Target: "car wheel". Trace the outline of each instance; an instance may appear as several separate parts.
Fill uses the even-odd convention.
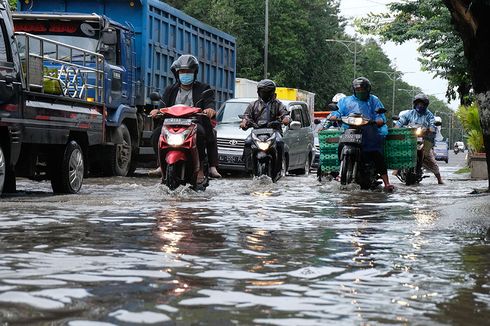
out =
[[[58,193],[73,194],[78,192],[81,188],[83,182],[84,172],[84,161],[82,149],[75,141],[70,141],[65,147],[62,152],[56,152],[50,160],[49,163],[51,182],[53,192]]]

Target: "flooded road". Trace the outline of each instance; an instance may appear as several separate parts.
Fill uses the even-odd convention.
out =
[[[184,189],[171,193],[158,184],[158,180],[144,177],[86,179],[80,195],[52,196],[49,183],[37,183],[21,180],[18,186],[24,192],[0,199],[0,320],[5,325],[129,325],[141,323],[165,325],[216,324],[309,325],[346,325],[391,324],[440,325],[452,324],[483,325],[490,320],[490,243],[483,238],[490,223],[490,196],[469,194],[474,188],[485,188],[488,181],[470,181],[452,174],[458,167],[441,164],[445,185],[438,186],[434,177],[424,180],[421,186],[407,187],[392,179],[398,189],[392,194],[340,188],[336,182],[318,184],[314,176],[288,176],[277,183],[241,178],[215,179],[205,193],[197,193]]]

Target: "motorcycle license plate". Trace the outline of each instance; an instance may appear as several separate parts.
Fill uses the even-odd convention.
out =
[[[362,141],[362,135],[360,134],[342,134],[340,138],[340,143],[353,143],[360,144]]]
[[[241,156],[227,155],[219,155],[218,158],[219,161],[223,163],[226,163],[239,164],[243,163],[243,160]]]
[[[192,121],[192,119],[173,118],[169,118],[165,119],[163,124],[166,125],[182,125],[187,126],[191,125]]]

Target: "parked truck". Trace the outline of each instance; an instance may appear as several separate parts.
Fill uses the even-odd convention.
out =
[[[107,144],[115,144],[108,160],[113,163],[106,167],[106,172],[118,175],[125,175],[134,171],[139,156],[139,161],[155,157],[149,141],[153,125],[146,114],[153,106],[148,94],[154,92],[162,93],[166,86],[174,83],[174,77],[170,70],[170,66],[175,59],[182,54],[190,53],[196,56],[200,63],[199,75],[200,81],[210,84],[216,91],[217,109],[224,101],[234,96],[236,53],[235,38],[217,29],[207,25],[158,0],[134,0],[130,1],[112,0],[23,0],[18,3],[19,12],[14,15],[15,30],[33,33],[48,38],[79,46],[104,55],[105,59],[104,71],[106,91],[104,101],[107,107],[106,132]]]
[[[104,137],[103,73],[104,57],[96,53],[22,32],[15,33],[7,1],[0,0],[0,192],[16,192],[16,177],[25,177],[38,180],[50,180],[54,193],[77,193],[81,188],[87,165],[96,161],[103,149]]]

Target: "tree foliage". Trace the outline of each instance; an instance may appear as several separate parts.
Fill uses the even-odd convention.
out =
[[[362,41],[354,39],[345,33],[345,22],[340,16],[338,0],[269,0],[269,21],[268,76],[282,86],[304,89],[316,93],[316,109],[321,110],[337,92],[351,94],[351,82],[354,76],[353,55],[341,42],[327,42],[326,38],[342,41],[356,41],[358,49],[356,71],[358,76],[364,76],[373,81],[373,93],[379,96],[385,105],[391,109],[392,97],[392,82],[384,76],[374,73],[375,70],[393,71],[389,58],[385,55],[377,42],[373,40]],[[175,0],[167,2],[190,15],[236,37],[237,41],[237,76],[254,80],[261,80],[264,76],[265,1],[247,0]],[[395,113],[411,104],[411,95],[397,90],[400,88],[412,88],[407,83],[397,80],[395,98],[396,104]]]
[[[390,12],[385,14],[370,14],[367,18],[359,19],[356,23],[361,32],[380,35],[384,41],[388,40],[400,44],[410,40],[417,40],[420,44],[418,50],[421,55],[419,59],[423,68],[448,81],[448,87],[446,95],[449,99],[455,99],[457,92],[462,103],[468,103],[470,99],[471,81],[467,61],[464,55],[463,44],[451,22],[451,15],[442,0],[404,0],[397,2],[393,2],[388,5]]]

